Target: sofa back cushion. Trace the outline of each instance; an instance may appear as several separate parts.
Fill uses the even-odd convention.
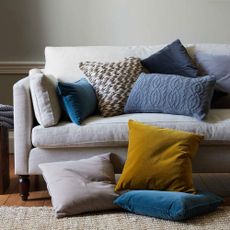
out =
[[[49,73],[53,75],[60,80],[67,82],[74,82],[78,80],[82,77],[82,72],[79,68],[79,63],[88,61],[107,62],[117,62],[122,60],[128,57],[138,57],[142,59],[147,57],[164,47],[162,46],[145,46],[135,47],[129,46],[125,47],[113,46],[87,46],[83,47],[46,47],[45,52],[45,57],[46,61],[45,66],[45,73]]]
[[[82,77],[82,73],[78,66],[79,62],[91,61],[112,62],[112,61],[116,62],[121,60],[127,57],[138,57],[141,59],[147,58],[154,53],[165,47],[167,44],[162,45],[148,46],[96,46],[62,47],[46,47],[45,52],[45,58],[46,60],[44,72],[47,74],[51,74],[60,80],[67,82],[74,82],[78,80]],[[196,45],[185,45],[188,52],[193,59],[197,51],[207,52],[208,54],[229,55],[230,57],[230,45],[224,44],[200,44]]]
[[[57,78],[66,82],[74,82],[78,80],[82,77],[82,72],[77,65],[81,62],[89,61],[108,62],[117,62],[122,60],[128,57],[137,57],[141,59],[146,58],[163,48],[166,45],[156,45],[154,46],[98,46],[60,47],[46,47],[45,52],[45,58],[46,60],[44,72],[54,75]],[[189,46],[188,52],[192,55],[192,46]]]

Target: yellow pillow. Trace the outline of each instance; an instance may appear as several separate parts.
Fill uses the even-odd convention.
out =
[[[203,137],[199,135],[187,132],[153,126],[143,124],[135,121],[129,120],[128,124],[129,128],[129,142],[127,158],[120,178],[115,189],[116,191],[134,189],[141,189],[162,190],[195,193],[195,188],[193,187],[192,172],[192,159],[196,153]]]

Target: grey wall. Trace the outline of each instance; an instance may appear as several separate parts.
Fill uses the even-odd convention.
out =
[[[45,46],[64,46],[87,45],[130,45],[167,43],[179,37],[185,43],[230,43],[230,0],[19,0],[0,0],[0,26],[1,30],[0,41],[0,61],[44,61],[43,51]],[[2,79],[6,76],[0,76],[0,82],[2,85]],[[11,76],[9,82],[15,77]]]
[[[183,42],[207,42],[230,43],[230,0],[63,0],[0,0],[0,28],[4,29],[0,37],[0,60],[19,61],[23,60],[38,61],[43,60],[43,51],[45,46],[49,45],[58,46],[81,45],[117,45],[140,44],[148,44],[163,43],[171,41],[176,38],[181,38]]]
[[[0,76],[0,104],[11,104],[12,106],[13,99],[12,88],[14,83],[22,78],[25,75],[12,75],[6,74],[8,75],[3,74],[1,75]]]

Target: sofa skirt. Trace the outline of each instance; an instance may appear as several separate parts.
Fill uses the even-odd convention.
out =
[[[33,175],[31,174],[37,175],[42,173],[38,166],[41,163],[45,163],[57,161],[66,161],[77,160],[90,157],[104,153],[110,152],[114,153],[112,161],[114,166],[115,173],[121,173],[126,158],[127,152],[127,147],[93,147],[89,148],[59,148],[47,149],[35,148],[30,151],[29,156],[29,161],[28,163],[29,167],[28,174]],[[230,145],[214,145],[201,145],[199,150],[196,156],[193,160],[193,173],[230,173]]]

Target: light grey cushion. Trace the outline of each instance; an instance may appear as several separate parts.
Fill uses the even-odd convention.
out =
[[[47,127],[52,126],[57,124],[60,118],[61,114],[61,110],[57,96],[55,87],[56,81],[57,80],[51,77],[52,76],[47,76],[40,73],[38,73],[30,76],[30,88],[32,99],[33,106],[36,118],[39,124],[43,126],[43,127]]]
[[[97,211],[116,208],[118,207],[113,204],[113,200],[118,196],[114,191],[115,178],[114,169],[111,160],[111,152],[90,158],[77,161],[71,161],[50,163],[40,164],[39,167],[41,168],[44,178],[47,183],[48,190],[51,196],[53,207],[58,218],[66,216],[70,216],[86,212]]]
[[[178,75],[156,74],[148,74],[142,73],[134,85],[132,90],[130,94],[124,109],[125,113],[152,113],[156,112],[160,113],[177,114],[189,116],[192,116],[202,121],[206,116],[209,110],[214,90],[215,84],[215,77],[208,76],[200,78],[191,78],[185,77]]]
[[[230,55],[222,55],[214,54],[216,55],[211,54],[201,51],[197,51],[196,54],[196,60],[201,71],[201,74],[210,75],[211,75],[215,76],[216,80],[216,87],[217,89],[225,92],[230,93]]]

